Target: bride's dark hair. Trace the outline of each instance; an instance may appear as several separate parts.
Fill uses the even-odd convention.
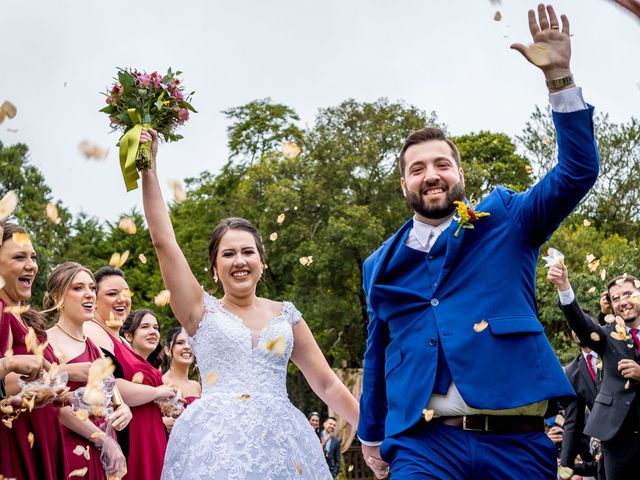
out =
[[[217,283],[214,276],[215,263],[221,239],[229,230],[242,230],[248,232],[254,237],[262,265],[266,264],[265,257],[265,250],[263,242],[259,232],[252,223],[245,219],[237,217],[230,217],[222,220],[214,229],[211,235],[208,247],[209,267],[209,274],[216,285]]]

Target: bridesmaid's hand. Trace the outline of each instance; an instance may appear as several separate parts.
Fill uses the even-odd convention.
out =
[[[132,418],[132,414],[130,409],[125,403],[121,403],[116,410],[109,415],[109,419],[112,423],[113,428],[118,431],[122,430],[128,425]]]
[[[166,430],[169,434],[170,433],[172,429],[176,419],[172,417],[168,417],[164,416],[163,418],[163,422]]]
[[[167,400],[173,399],[176,395],[177,389],[169,387],[165,385],[161,385],[155,388],[155,394],[156,396],[154,400],[158,401]]]
[[[67,372],[70,381],[86,383],[88,379],[88,375],[89,369],[91,362],[78,362],[80,363],[64,364],[60,365],[60,370]]]
[[[105,436],[101,436],[101,443],[98,448],[101,450],[101,460],[108,478],[122,478],[127,473],[127,465],[126,460],[119,445],[111,437]]]

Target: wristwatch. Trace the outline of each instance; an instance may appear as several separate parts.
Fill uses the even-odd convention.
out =
[[[573,75],[569,74],[569,75],[562,77],[552,79],[546,81],[546,85],[550,88],[555,89],[559,89],[565,87],[574,83]]]

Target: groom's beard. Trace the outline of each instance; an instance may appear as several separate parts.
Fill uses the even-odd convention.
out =
[[[439,204],[428,204],[424,196],[420,193],[414,192],[407,189],[406,191],[408,203],[415,212],[425,218],[437,220],[444,218],[452,214],[456,207],[453,201],[463,201],[465,196],[465,188],[463,180],[461,180],[448,190],[445,200]],[[438,185],[428,185],[423,188],[431,188]],[[446,184],[441,184],[442,188],[447,188]]]

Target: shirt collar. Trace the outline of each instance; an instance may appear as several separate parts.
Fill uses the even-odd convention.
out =
[[[449,218],[442,223],[436,226],[424,223],[420,221],[414,216],[413,221],[413,231],[416,238],[422,247],[425,248],[427,247],[427,243],[432,232],[437,237],[441,233],[447,229],[452,223],[453,217]]]
[[[592,351],[588,353],[583,351],[582,353],[585,360],[587,359],[587,355],[591,354],[594,359],[598,359],[599,356],[598,355],[595,351],[592,350]]]

